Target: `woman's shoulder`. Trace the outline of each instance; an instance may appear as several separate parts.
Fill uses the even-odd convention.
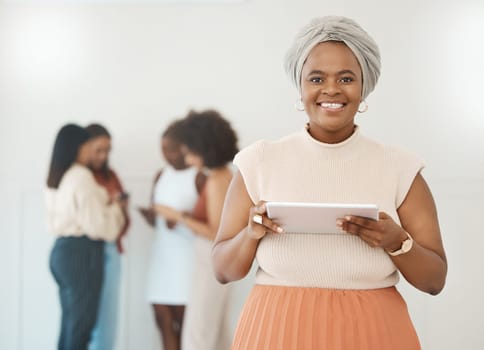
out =
[[[205,189],[209,192],[216,191],[221,188],[226,188],[231,181],[233,176],[233,172],[228,166],[221,171],[213,172],[207,176],[205,183]]]
[[[76,192],[80,190],[84,190],[93,187],[97,187],[98,185],[95,179],[94,175],[90,169],[84,166],[76,164],[72,166],[66,172],[63,177],[59,186],[59,189],[64,188],[69,188]]]
[[[90,169],[86,167],[81,165],[76,164],[74,165],[73,165],[67,170],[62,179],[62,182],[67,182],[69,183],[73,182],[77,183],[78,182],[89,181],[94,180],[94,176],[91,170]]]
[[[212,182],[223,181],[227,179],[231,179],[233,175],[233,171],[232,170],[229,166],[226,166],[216,171],[209,172],[209,173],[204,175],[206,175],[206,182],[208,183]]]
[[[262,139],[255,142],[244,148],[236,155],[236,159],[242,157],[264,157],[265,154],[273,152],[279,152],[282,150],[288,150],[293,149],[300,143],[302,139],[302,132],[296,132],[290,134],[274,140]]]
[[[160,179],[164,171],[164,169],[162,168],[157,171],[156,172],[153,178],[153,184],[156,184]]]
[[[395,165],[412,163],[417,164],[423,165],[424,163],[421,157],[414,152],[402,146],[394,144],[387,144],[370,138],[364,137],[363,142],[364,147],[368,152],[370,154],[375,155],[379,154],[385,163],[390,164],[395,164]]]
[[[278,147],[288,145],[292,145],[301,141],[302,137],[302,132],[300,131],[298,132],[294,132],[292,133],[273,140],[267,139],[262,139],[255,142],[248,146],[247,148],[249,148],[254,147],[252,148],[261,147]]]

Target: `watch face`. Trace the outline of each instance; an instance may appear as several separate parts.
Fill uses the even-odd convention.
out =
[[[413,242],[411,239],[408,239],[403,242],[401,250],[406,253],[407,252],[412,248]]]

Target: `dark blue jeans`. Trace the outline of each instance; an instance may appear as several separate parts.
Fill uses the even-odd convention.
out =
[[[89,342],[91,332],[96,322],[101,289],[103,281],[103,264],[104,242],[92,240],[83,235],[82,237],[62,237],[57,239],[50,255],[50,269],[58,285],[62,312],[61,327],[57,350],[86,350]]]

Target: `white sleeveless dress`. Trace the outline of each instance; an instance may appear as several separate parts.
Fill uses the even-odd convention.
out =
[[[157,217],[155,227],[156,229],[148,275],[147,299],[151,304],[174,305],[185,305],[188,300],[193,275],[194,255],[194,237],[192,232],[185,226],[178,224],[172,229],[167,228],[166,220],[161,217]],[[155,185],[154,192],[154,203],[168,206],[181,211],[191,212],[194,207],[199,196],[196,187],[197,170],[193,168],[178,170],[168,166],[163,172]]]

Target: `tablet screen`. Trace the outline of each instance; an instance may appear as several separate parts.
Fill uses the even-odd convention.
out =
[[[267,216],[277,223],[288,233],[316,233],[329,234],[346,233],[336,226],[336,220],[347,215],[367,217],[374,220],[378,220],[378,206],[374,204],[353,204],[331,203],[310,203],[288,202],[266,202]]]

